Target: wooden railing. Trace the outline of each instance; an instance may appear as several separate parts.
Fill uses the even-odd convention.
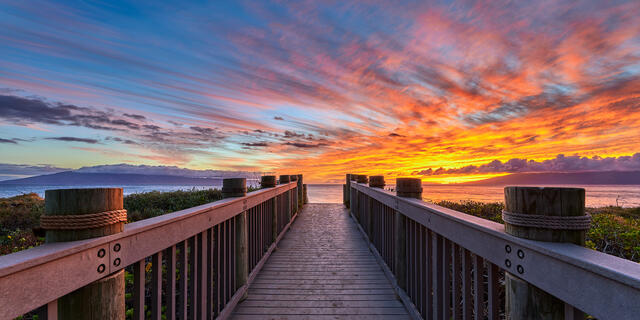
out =
[[[164,315],[168,319],[201,319],[226,318],[246,292],[248,287],[295,217],[300,205],[298,191],[302,189],[302,180],[299,174],[299,180],[275,185],[242,195],[136,222],[126,224],[122,232],[96,238],[67,242],[48,243],[28,250],[0,257],[0,319],[11,319],[35,310],[42,319],[70,318],[68,309],[79,307],[69,303],[59,304],[58,300],[84,287],[102,280],[125,269],[133,276],[127,280],[127,299],[133,299],[133,319],[160,319]],[[124,300],[125,292],[117,292],[112,296],[97,299],[123,300],[110,302],[121,307],[121,311],[114,315],[94,315],[93,318],[125,319]],[[88,320],[92,315],[82,315]]]
[[[393,192],[368,186],[363,177],[360,183],[347,176],[344,201],[363,232],[370,241],[372,251],[385,265],[385,270],[393,281],[399,295],[410,308],[416,318],[439,319],[584,319],[585,313],[598,319],[637,319],[640,314],[640,264],[602,253],[571,243],[545,242],[525,239],[506,233],[504,225],[428,203],[418,199],[398,196]]]

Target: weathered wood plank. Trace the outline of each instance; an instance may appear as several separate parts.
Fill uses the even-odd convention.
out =
[[[251,288],[251,293],[262,294],[298,294],[302,295],[323,294],[330,294],[359,295],[386,295],[396,293],[392,288],[378,289],[271,289]]]
[[[243,307],[280,307],[303,308],[317,308],[340,307],[344,308],[351,307],[357,308],[370,307],[388,308],[391,307],[400,308],[404,306],[399,300],[381,300],[383,301],[376,300],[372,301],[364,300],[330,300],[320,301],[304,300],[292,301],[270,300],[248,300],[242,303]]]
[[[397,299],[396,294],[380,295],[371,295],[363,294],[357,295],[355,294],[351,295],[329,294],[314,294],[316,295],[309,294],[305,295],[297,294],[285,294],[277,295],[251,293],[245,301],[256,300],[289,301],[385,301],[389,300],[396,301]]]
[[[313,320],[340,320],[344,319],[363,320],[376,320],[380,319],[389,320],[399,320],[410,319],[409,315],[313,315]],[[263,315],[234,315],[233,319],[244,320],[266,319],[275,320],[289,320],[310,319],[309,315],[271,315],[267,316]]]
[[[270,308],[256,307],[250,307],[240,306],[233,312],[238,315],[245,314],[283,315],[299,315],[303,314],[314,315],[402,315],[407,313],[404,307],[392,307],[388,308],[372,307],[367,308],[353,307],[340,307],[318,308],[305,308],[283,307],[274,307]]]
[[[402,303],[398,300],[394,290],[384,272],[371,252],[355,224],[341,205],[309,205],[300,213],[298,218],[248,289],[248,298],[238,305],[232,316],[235,319],[293,319],[306,318],[357,319],[361,318],[372,319],[408,319],[407,313]]]

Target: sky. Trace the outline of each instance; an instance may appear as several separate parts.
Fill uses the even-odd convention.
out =
[[[108,164],[160,165],[202,170],[242,170],[304,175],[308,182],[340,182],[346,173],[420,177],[423,181],[447,183],[470,181],[517,172],[640,170],[640,1],[209,1],[0,1],[0,170],[3,175]]]

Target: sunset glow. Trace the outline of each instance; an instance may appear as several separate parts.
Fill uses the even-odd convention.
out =
[[[0,3],[0,163],[56,166],[66,168],[119,163],[176,166],[195,169],[247,170],[285,174],[303,173],[307,182],[342,182],[346,173],[416,177],[430,183],[455,183],[473,181],[518,172],[640,170],[640,49],[640,1],[526,1],[395,3],[372,1],[251,1],[199,3],[131,2],[113,3],[16,1]]]

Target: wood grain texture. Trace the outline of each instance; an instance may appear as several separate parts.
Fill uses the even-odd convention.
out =
[[[581,216],[585,214],[585,190],[580,188],[505,187],[505,210],[513,213],[553,216]],[[509,318],[516,319],[539,319],[560,320],[565,318],[565,303],[552,295],[519,278],[517,274],[506,272],[505,276],[506,296],[506,311]],[[505,232],[514,236],[534,240],[552,242],[568,242],[583,246],[585,245],[586,235],[585,230],[559,230],[530,227],[515,226],[505,223]]]
[[[125,304],[124,299],[124,271],[120,270],[99,280],[74,291],[58,299],[57,318],[64,319],[124,319]],[[123,193],[121,188],[96,188],[92,189],[71,189],[45,190],[45,214],[50,216],[67,215],[79,215],[97,213],[106,211],[123,209]],[[62,242],[95,238],[115,234],[123,231],[124,223],[120,222],[106,226],[79,230],[46,230],[46,243]],[[103,271],[107,265],[101,265]]]
[[[298,218],[249,288],[247,299],[240,303],[234,311],[232,319],[288,319],[311,318],[351,319],[355,318],[378,319],[409,319],[406,310],[395,294],[393,288],[370,251],[352,219],[342,205],[310,204],[303,209]]]

